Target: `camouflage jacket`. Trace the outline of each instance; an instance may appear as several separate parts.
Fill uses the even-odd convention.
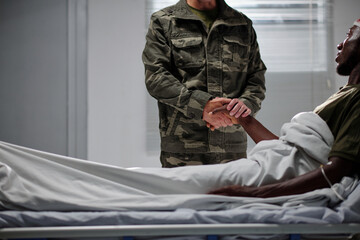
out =
[[[265,95],[265,82],[264,75],[266,68],[260,57],[259,49],[252,23],[245,15],[229,7],[223,0],[219,0],[219,15],[209,31],[200,19],[191,12],[185,0],[180,0],[177,4],[158,11],[152,15],[142,57],[145,68],[145,82],[148,91],[158,102],[160,124],[161,146],[161,151],[179,153],[222,152],[245,152],[247,147],[246,134],[241,126],[233,126],[213,131],[209,130],[202,118],[203,109],[208,100],[215,97],[240,98],[251,110],[253,114],[257,112]]]

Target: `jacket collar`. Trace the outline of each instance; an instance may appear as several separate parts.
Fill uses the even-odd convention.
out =
[[[233,25],[242,25],[247,24],[247,23],[244,16],[240,13],[230,7],[226,4],[224,0],[217,0],[217,2],[219,9],[219,15],[216,21],[220,21],[220,23],[228,24]],[[196,15],[193,14],[188,5],[186,1],[187,0],[180,0],[175,6],[174,16],[177,18],[184,19],[199,20]]]

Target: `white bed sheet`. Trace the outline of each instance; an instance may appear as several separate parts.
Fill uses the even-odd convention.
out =
[[[316,168],[322,163],[326,163],[326,157],[332,143],[332,136],[315,114],[305,113],[294,117],[291,123],[283,126],[280,141],[264,141],[255,147],[248,160],[242,159],[228,164],[204,166],[197,166],[172,169],[127,169],[90,162],[47,153],[0,142],[0,208],[0,228],[15,227],[129,225],[168,224],[263,223],[296,224],[303,223],[323,224],[328,223],[360,223],[360,187],[358,179],[344,177],[340,183],[334,185],[335,190],[346,199],[343,203],[329,187],[303,194],[263,199],[259,198],[228,197],[203,194],[208,190],[220,186],[237,183],[255,185],[278,181],[296,176]],[[244,173],[242,166],[254,167]]]
[[[101,164],[52,154],[5,143],[0,143],[0,208],[11,210],[65,211],[100,210],[136,210],[140,211],[163,210],[172,211],[181,208],[189,208],[197,210],[220,210],[241,207],[256,208],[262,204],[281,207],[302,205],[319,206],[335,205],[340,201],[331,189],[324,189],[302,195],[263,199],[256,198],[229,197],[203,194],[212,189],[231,184],[256,185],[271,183],[295,177],[316,168],[321,164],[325,164],[333,139],[332,135],[325,122],[316,114],[308,112],[296,115],[290,123],[283,125],[280,140],[263,141],[256,145],[247,159],[242,159],[225,164],[201,166],[189,166],[170,169],[150,168],[129,169]],[[336,185],[337,192],[345,198],[353,190],[355,182],[348,180]]]
[[[80,211],[70,212],[48,211],[0,211],[0,228],[9,227],[61,226],[89,226],[112,225],[136,225],[159,224],[190,224],[245,223],[266,223],[289,224],[300,224],[304,223],[323,224],[356,223],[360,223],[360,183],[355,188],[345,201],[331,207],[323,206],[300,205],[294,206],[281,206],[271,203],[251,204],[230,209],[213,211],[209,210],[197,210],[189,208],[180,208],[173,211]]]

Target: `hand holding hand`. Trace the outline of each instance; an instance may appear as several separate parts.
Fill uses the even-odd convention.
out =
[[[235,116],[229,116],[229,111],[227,109],[228,104],[226,104],[222,106],[217,108],[213,109],[211,113],[214,114],[218,114],[216,113],[222,112],[224,114],[231,120],[233,124],[240,124],[241,120],[240,122],[241,119],[233,117]]]
[[[233,116],[236,118],[242,117],[246,117],[251,114],[251,109],[246,106],[241,100],[235,98],[234,100],[233,98],[227,106],[227,110],[229,111],[229,115],[232,116]]]
[[[225,113],[221,112],[219,112],[215,114],[212,113],[213,109],[215,109],[224,106],[222,105],[228,103],[232,100],[231,99],[221,98],[215,98],[215,99],[208,101],[204,108],[203,113],[203,120],[206,121],[207,125],[212,131],[218,128],[223,127],[234,125],[233,124],[231,120]]]

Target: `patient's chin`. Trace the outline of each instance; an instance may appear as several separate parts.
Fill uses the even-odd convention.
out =
[[[351,68],[346,65],[339,64],[337,67],[337,69],[336,69],[338,74],[342,76],[346,76],[350,75],[351,71]]]

